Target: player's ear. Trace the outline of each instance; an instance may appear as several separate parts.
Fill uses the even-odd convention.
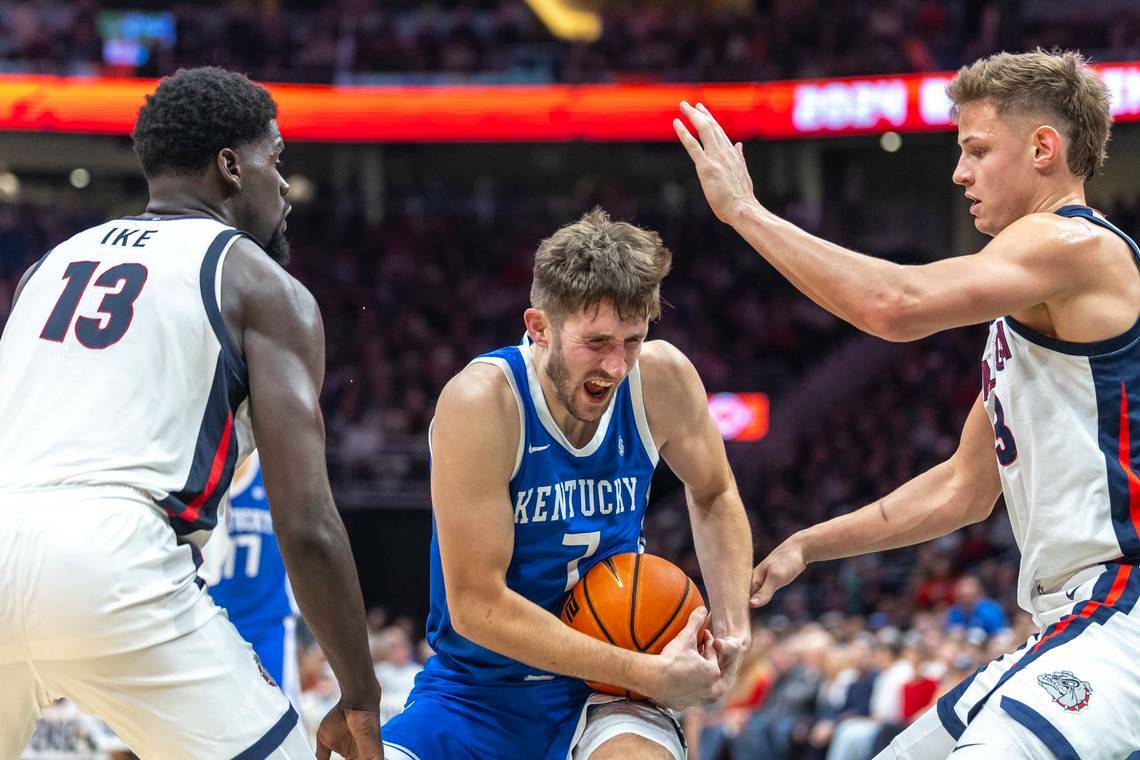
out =
[[[548,348],[553,339],[551,322],[543,310],[531,307],[524,312],[524,323],[529,337],[532,342],[544,348]]]
[[[1063,140],[1058,130],[1051,126],[1041,125],[1035,129],[1033,135],[1034,157],[1035,168],[1044,173],[1050,173],[1057,168],[1061,168],[1064,164],[1058,163],[1063,161]]]
[[[223,183],[231,193],[241,191],[241,170],[239,161],[235,151],[230,148],[224,148],[217,153],[216,164]]]

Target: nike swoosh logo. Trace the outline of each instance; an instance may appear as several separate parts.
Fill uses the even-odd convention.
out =
[[[1075,587],[1070,590],[1065,592],[1065,594],[1070,600],[1074,600],[1075,594],[1079,587]]]
[[[528,446],[528,453],[533,453],[545,450],[549,448],[550,444],[547,444],[542,446]]]
[[[952,753],[964,748],[980,746],[985,746],[981,743],[971,743],[967,744],[961,744],[955,747]]]

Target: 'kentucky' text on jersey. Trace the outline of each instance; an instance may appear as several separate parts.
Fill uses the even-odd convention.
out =
[[[618,388],[592,439],[580,449],[571,445],[550,415],[531,356],[529,341],[480,356],[474,361],[498,366],[515,394],[522,426],[508,495],[513,514],[515,534],[513,555],[505,579],[508,587],[557,616],[566,593],[593,564],[613,554],[643,550],[642,526],[651,480],[658,456],[645,415],[639,370],[636,365]],[[433,536],[431,551],[431,602],[427,628],[429,641],[443,662],[466,671],[482,680],[544,676],[528,666],[477,645],[458,634],[451,625],[437,539]]]

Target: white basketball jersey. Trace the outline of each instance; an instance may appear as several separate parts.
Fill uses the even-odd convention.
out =
[[[196,217],[136,217],[114,220],[79,233],[45,255],[25,283],[0,339],[0,507],[6,491],[74,486],[128,486],[148,494],[179,536],[201,545],[216,523],[218,506],[228,488],[236,462],[253,448],[248,418],[246,366],[227,333],[219,308],[222,261],[240,232],[211,219]]]
[[[1008,316],[992,323],[982,365],[984,405],[995,431],[995,447],[1007,510],[1021,553],[1018,605],[1035,615],[1048,612],[1055,602],[1040,599],[1073,585],[1074,576],[1094,576],[1098,565],[1109,561],[1140,563],[1140,439],[1140,399],[1140,321],[1119,337],[1093,343],[1074,343],[1043,336]],[[1140,261],[1140,250],[1132,240],[1097,213],[1085,206],[1067,206],[1056,212],[1062,216],[1085,218],[1122,236]]]

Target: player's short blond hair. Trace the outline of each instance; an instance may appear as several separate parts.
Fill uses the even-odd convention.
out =
[[[556,323],[577,311],[597,308],[604,304],[612,305],[621,319],[647,317],[656,320],[660,315],[660,284],[671,268],[671,255],[658,233],[623,222],[613,222],[605,211],[597,207],[574,223],[566,225],[541,242],[536,252],[530,297],[532,306],[542,310]]]
[[[1020,54],[998,53],[961,68],[947,87],[947,94],[952,103],[951,116],[956,122],[964,105],[985,99],[992,102],[998,114],[1040,114],[1056,121],[1056,125],[1068,144],[1068,165],[1073,174],[1088,181],[1105,161],[1112,120],[1107,89],[1104,84],[1089,67],[1087,59],[1076,51],[1045,51],[1039,48],[1034,51]]]

